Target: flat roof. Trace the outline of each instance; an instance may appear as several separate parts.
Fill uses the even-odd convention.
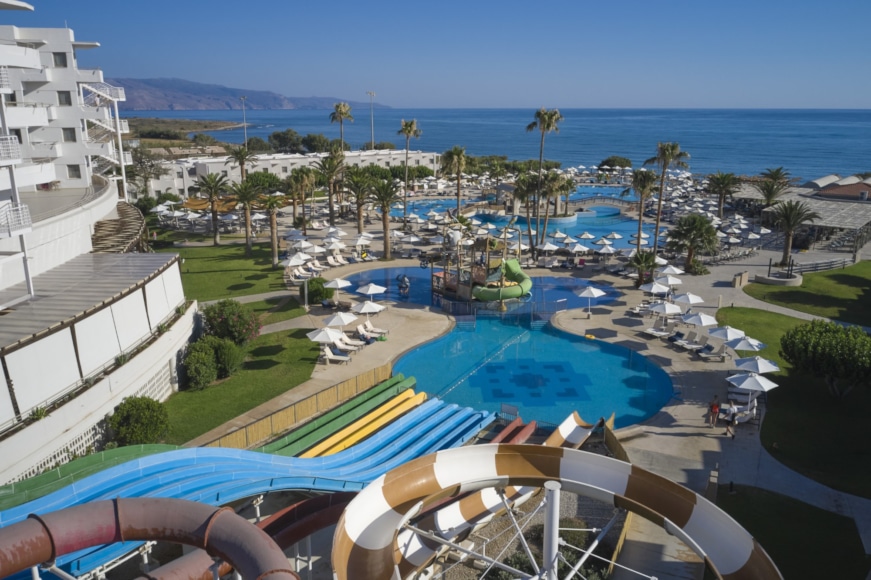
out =
[[[819,214],[821,218],[813,221],[811,225],[854,230],[859,229],[871,222],[871,202],[823,199],[815,196],[816,191],[809,188],[791,187],[779,199],[784,201],[789,200],[796,200],[806,203],[809,208]],[[761,194],[748,184],[742,184],[739,190],[733,197],[741,199],[749,199],[762,200]]]
[[[128,254],[84,254],[33,278],[36,297],[11,307],[11,312],[0,317],[0,350],[59,324],[77,319],[86,312],[136,287],[140,287],[157,273],[164,270],[178,258],[177,254],[158,253]],[[0,291],[0,303],[7,302],[6,298],[13,298],[28,294],[24,282]]]

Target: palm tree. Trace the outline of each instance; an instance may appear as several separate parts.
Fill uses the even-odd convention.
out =
[[[638,274],[635,284],[636,288],[652,280],[652,274],[656,267],[656,255],[651,251],[640,251],[636,250],[635,254],[631,257],[628,263],[629,267],[636,270]]]
[[[334,149],[331,153],[314,164],[314,168],[322,176],[326,183],[328,188],[328,198],[329,220],[330,226],[335,226],[335,214],[334,191],[337,184],[345,167],[344,162],[344,153]]]
[[[403,208],[403,224],[407,229],[407,209],[408,187],[408,161],[410,142],[411,137],[418,138],[422,135],[422,131],[417,126],[416,118],[409,121],[402,119],[401,124],[401,128],[398,132],[398,134],[405,136],[406,143],[405,152],[405,172],[404,185]]]
[[[779,198],[785,193],[788,188],[788,183],[783,181],[771,179],[764,179],[763,181],[753,184],[753,187],[759,192],[763,199],[763,210],[777,203]]]
[[[717,196],[718,202],[718,216],[721,220],[724,214],[724,205],[727,197],[731,198],[737,191],[740,182],[734,173],[723,173],[720,171],[709,176],[708,181],[708,189],[710,193]]]
[[[232,164],[240,166],[241,178],[241,182],[247,178],[246,165],[256,166],[257,156],[249,150],[245,145],[236,147],[232,147],[229,149],[229,153],[224,165]]]
[[[544,242],[549,221],[549,215],[547,207],[551,198],[555,199],[554,208],[554,214],[556,214],[556,209],[559,204],[557,202],[562,194],[568,195],[571,191],[573,186],[573,181],[555,171],[549,171],[544,178],[543,187],[544,199],[546,200],[545,209],[545,220],[543,225],[544,235],[538,236],[540,239],[540,243]]]
[[[210,173],[206,175],[200,176],[197,183],[200,193],[204,194],[210,205],[211,217],[211,222],[213,234],[213,245],[216,246],[220,244],[220,235],[218,225],[218,203],[227,191],[228,187],[228,182],[226,177],[221,174],[215,173]]]
[[[664,142],[657,143],[657,152],[655,156],[645,161],[643,165],[649,165],[654,164],[660,167],[661,173],[655,227],[653,253],[657,254],[660,229],[660,225],[663,201],[666,189],[665,190],[666,173],[670,166],[681,168],[688,168],[686,161],[690,157],[689,153],[680,150],[680,146],[678,143]]]
[[[782,166],[775,168],[766,168],[760,175],[765,180],[769,180],[783,183],[788,185],[791,181],[790,171],[785,170]]]
[[[801,225],[807,222],[811,222],[822,217],[814,211],[804,202],[796,200],[789,200],[780,203],[776,203],[773,209],[774,222],[784,233],[784,243],[781,265],[787,265],[791,251],[795,232]]]
[[[344,120],[355,121],[351,113],[351,106],[346,102],[334,103],[334,110],[330,114],[330,122],[333,123],[338,122],[340,125],[340,140],[342,152],[344,152],[345,148],[343,126]]]
[[[260,203],[261,207],[266,211],[269,216],[270,232],[270,239],[272,254],[272,264],[273,270],[279,266],[279,251],[278,234],[277,215],[279,210],[286,205],[285,199],[281,196],[265,196]]]
[[[346,175],[345,184],[348,190],[354,195],[356,204],[356,212],[357,230],[358,234],[363,234],[363,209],[374,184],[374,180],[368,172],[359,167],[350,167]]]
[[[384,259],[388,260],[392,259],[389,220],[390,209],[393,203],[397,202],[399,199],[397,187],[391,180],[385,181],[379,180],[372,186],[370,197],[375,204],[379,207],[381,212],[384,243]]]
[[[647,200],[651,197],[656,186],[656,176],[654,172],[643,168],[633,173],[630,187],[621,192],[621,196],[628,196],[633,190],[639,199],[638,214],[638,227],[636,245],[636,256],[641,252],[641,247],[643,227],[644,208]]]
[[[693,262],[696,253],[702,251],[714,252],[718,245],[716,230],[707,217],[699,214],[689,214],[679,219],[674,227],[669,232],[668,249],[678,253],[686,252],[685,270],[692,273],[694,271]]]
[[[543,163],[543,155],[545,139],[546,134],[552,132],[559,133],[558,123],[564,119],[558,109],[548,110],[542,107],[534,114],[534,121],[527,125],[526,130],[528,132],[538,129],[540,133],[540,149],[538,179],[538,191],[536,197],[536,228],[539,239],[544,239],[545,232],[540,231],[540,202],[542,191]]]
[[[229,189],[230,194],[234,197],[237,203],[243,207],[244,211],[244,215],[246,242],[246,256],[250,257],[252,253],[251,218],[251,208],[258,200],[261,194],[260,188],[256,186],[253,182],[247,180],[240,183],[231,185]]]
[[[524,204],[527,221],[528,237],[528,245],[532,248],[536,245],[533,238],[530,202],[536,191],[537,183],[534,173],[526,172],[518,175],[514,185],[513,196]]]
[[[293,223],[297,224],[297,204],[301,201],[303,204],[303,214],[302,227],[304,234],[306,231],[306,225],[307,221],[304,216],[305,212],[304,208],[305,194],[312,189],[315,183],[315,176],[312,169],[308,167],[299,167],[292,169],[290,174],[285,180],[285,184],[291,197],[292,207]]]
[[[462,174],[467,161],[464,147],[458,146],[454,146],[453,148],[445,152],[441,156],[441,171],[446,175],[455,175],[457,184],[457,209],[456,207],[457,217],[460,213],[461,199],[461,188]]]

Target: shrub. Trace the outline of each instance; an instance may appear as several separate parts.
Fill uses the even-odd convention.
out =
[[[205,325],[205,330],[207,334],[221,338],[226,338],[238,345],[243,345],[258,336],[261,326],[258,316],[249,308],[232,299],[226,299],[210,305],[203,309],[203,314]]]
[[[196,390],[202,390],[217,379],[218,375],[215,353],[211,345],[207,341],[201,340],[194,343],[189,347],[185,357],[184,362],[189,388]]]
[[[320,277],[314,277],[308,280],[308,302],[311,304],[316,304],[333,297],[334,293],[334,289],[324,287],[326,280]],[[303,300],[305,296],[305,285],[300,287],[300,299]]]
[[[705,275],[710,273],[709,269],[698,259],[693,259],[687,271],[690,275]]]
[[[110,426],[114,433],[114,439],[121,445],[131,445],[157,443],[169,432],[169,418],[168,413],[163,404],[153,399],[146,397],[130,397],[125,399],[115,410],[114,414],[108,420]]]
[[[237,345],[231,340],[214,336],[205,336],[199,341],[208,345],[212,350],[217,371],[217,378],[225,378],[229,377],[242,366],[246,355],[245,349]]]

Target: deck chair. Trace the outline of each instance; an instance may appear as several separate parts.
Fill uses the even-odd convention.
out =
[[[339,338],[339,342],[347,345],[356,347],[361,348],[367,344],[366,342],[361,340],[353,339],[347,336],[343,336]]]
[[[342,255],[338,254],[336,255],[335,256],[335,260],[341,265],[347,265],[351,263],[345,259]]]
[[[348,344],[338,339],[332,343],[335,348],[344,353],[350,353],[354,352],[359,351],[361,347],[356,346]]]
[[[363,325],[364,329],[370,334],[377,335],[385,335],[389,333],[389,330],[378,328],[372,325],[371,321],[367,320]]]
[[[322,271],[329,269],[331,267],[328,265],[324,265],[320,263],[318,259],[315,259],[310,262],[310,266],[314,267],[314,268],[319,270]]]
[[[703,348],[696,351],[696,354],[703,360],[708,361],[717,360],[724,361],[728,355],[726,351],[726,347],[724,343],[718,347],[714,347],[710,343]]]
[[[329,347],[325,347],[322,352],[322,357],[325,363],[328,365],[334,362],[341,364],[341,363],[348,364],[351,360],[350,356],[335,354]]]
[[[335,256],[330,255],[326,257],[327,264],[328,264],[333,267],[338,267],[342,265],[337,261]]]
[[[684,345],[693,344],[696,340],[698,335],[697,331],[689,331],[684,338],[673,341],[675,346],[683,348],[687,347]]]
[[[685,340],[685,335],[683,331],[677,331],[666,338],[670,342],[675,343],[681,340]]]
[[[664,318],[658,318],[653,327],[648,328],[643,331],[642,330],[642,334],[657,338],[665,337],[670,335],[671,331],[667,329],[667,324]],[[672,327],[673,330],[673,324]]]
[[[690,351],[697,351],[702,349],[707,343],[709,337],[705,335],[702,335],[693,342],[692,343],[686,342],[679,344],[684,349]]]

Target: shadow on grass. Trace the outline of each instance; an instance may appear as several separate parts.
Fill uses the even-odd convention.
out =
[[[260,359],[251,361],[246,361],[243,365],[244,370],[266,370],[274,367],[280,364],[279,362],[273,359],[264,358]]]
[[[251,283],[241,283],[239,284],[234,284],[227,287],[227,290],[232,291],[239,291],[249,289],[255,286]]]
[[[871,281],[864,277],[848,274],[834,274],[827,277],[831,280],[845,286],[853,287],[863,289],[867,289],[871,288]]]
[[[245,277],[245,280],[261,280],[265,279],[269,277],[268,274],[256,274]]]
[[[276,356],[285,350],[285,347],[279,344],[275,345],[263,346],[252,349],[249,353],[252,356],[257,358],[272,357]]]

